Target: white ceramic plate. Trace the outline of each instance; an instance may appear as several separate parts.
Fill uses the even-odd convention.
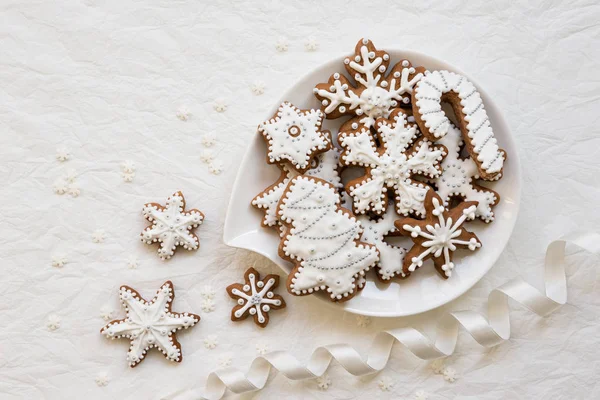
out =
[[[501,147],[508,152],[503,179],[489,186],[501,195],[501,203],[495,207],[496,220],[490,226],[480,222],[470,223],[470,229],[476,233],[483,243],[482,248],[467,257],[455,257],[456,267],[451,278],[446,280],[440,278],[430,262],[413,274],[409,279],[385,284],[378,282],[373,273],[369,272],[367,286],[351,300],[341,303],[334,303],[321,293],[315,294],[328,304],[353,313],[372,316],[393,317],[413,315],[433,309],[449,302],[466,292],[489,271],[505,247],[511,234],[518,214],[521,188],[521,173],[515,145],[507,124],[496,104],[473,79],[458,69],[444,62],[417,52],[385,49],[391,55],[392,63],[404,58],[408,59],[415,65],[422,65],[431,70],[450,70],[467,76],[478,88],[482,96],[496,136]],[[224,242],[230,246],[251,250],[268,258],[278,265],[288,274],[293,266],[278,256],[279,236],[275,230],[261,227],[262,212],[251,207],[251,200],[279,177],[279,169],[265,162],[266,147],[260,135],[255,135],[242,161],[232,192],[224,229]],[[320,104],[313,95],[312,90],[317,83],[326,82],[332,73],[344,71],[342,57],[319,67],[309,73],[282,96],[281,100],[262,116],[257,116],[256,124],[271,117],[281,102],[286,100],[301,108],[319,108]],[[324,128],[335,134],[345,118],[325,121]]]

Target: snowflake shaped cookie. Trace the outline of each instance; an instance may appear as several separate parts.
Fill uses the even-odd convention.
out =
[[[399,236],[394,223],[397,219],[397,215],[393,208],[388,208],[385,214],[376,220],[364,215],[358,218],[364,230],[360,240],[376,246],[380,254],[380,258],[376,267],[377,277],[383,282],[390,282],[393,277],[407,278],[409,274],[403,272],[403,265],[404,257],[407,251],[405,248],[397,246],[387,243],[384,239],[388,236]]]
[[[321,179],[307,176],[298,176],[290,181],[278,205],[278,217],[288,229],[279,246],[279,256],[294,263],[294,268],[288,276],[287,285],[289,292],[298,296],[307,295],[319,290],[327,290],[332,301],[345,301],[351,298],[361,289],[365,272],[375,265],[379,259],[379,253],[376,247],[359,241],[362,229],[360,224],[351,212],[340,207],[340,195],[334,186]]]
[[[392,67],[387,77],[385,75],[390,64],[390,55],[384,51],[377,50],[371,41],[367,39],[362,39],[356,44],[355,55],[344,60],[346,70],[353,77],[357,84],[355,88],[345,76],[339,73],[333,74],[327,83],[318,84],[313,90],[315,95],[319,100],[328,119],[332,119],[349,115],[357,117],[359,122],[368,128],[375,124],[376,119],[389,116],[392,110],[402,104],[409,104],[414,85],[421,79],[425,70],[423,67],[414,68],[408,60],[402,60]]]
[[[232,299],[237,300],[237,305],[232,309],[231,316],[231,321],[238,321],[243,320],[252,315],[256,324],[262,328],[266,327],[269,321],[269,311],[285,308],[286,304],[282,297],[272,292],[279,286],[279,276],[275,275],[268,275],[261,280],[258,272],[253,268],[249,268],[244,274],[245,283],[235,283],[230,285],[225,289]]]
[[[196,250],[199,246],[199,241],[196,235],[190,231],[202,224],[204,217],[203,213],[195,209],[185,211],[185,200],[182,192],[177,192],[168,198],[164,207],[157,203],[148,203],[143,206],[143,216],[153,224],[149,226],[141,233],[141,240],[147,244],[151,244],[157,242],[161,244],[158,252],[160,259],[169,259],[174,253],[177,246],[181,246],[188,250]]]
[[[299,173],[289,166],[284,164],[280,166],[281,174],[278,180],[272,185],[267,188],[253,199],[252,204],[255,208],[263,210],[265,215],[261,223],[263,227],[276,227],[280,225],[279,219],[276,213],[278,203],[282,195],[290,180],[299,175]],[[339,150],[335,147],[329,151],[319,154],[313,161],[310,169],[304,174],[319,178],[328,182],[338,189],[343,187],[339,173]]]
[[[321,127],[324,116],[323,112],[319,110],[302,110],[287,102],[283,102],[272,118],[259,125],[258,130],[268,144],[267,162],[271,164],[289,162],[293,168],[302,173],[310,168],[312,159],[318,154],[329,150],[332,146],[330,132],[322,131]]]
[[[455,266],[452,260],[453,252],[459,248],[467,249],[474,251],[481,247],[481,243],[475,234],[466,230],[463,225],[467,219],[473,219],[478,202],[463,202],[447,212],[440,197],[432,190],[427,193],[425,201],[426,217],[423,221],[410,218],[404,218],[394,222],[399,232],[405,236],[410,236],[414,244],[405,257],[403,268],[405,273],[413,272],[416,268],[420,268],[425,260],[432,258],[436,269],[444,279],[449,278]]]
[[[337,140],[343,149],[340,161],[343,166],[358,166],[366,168],[366,174],[347,183],[346,190],[353,199],[353,211],[359,215],[371,211],[381,216],[388,208],[388,198],[392,192],[396,211],[400,214],[405,215],[412,213],[422,216],[425,212],[423,202],[430,187],[414,179],[414,175],[422,175],[434,178],[441,174],[440,163],[447,150],[441,145],[435,145],[424,138],[418,138],[419,132],[417,126],[408,122],[408,116],[400,109],[395,109],[388,119],[378,119],[376,123],[377,129],[377,138],[381,146],[377,146],[376,138],[370,129],[350,121],[342,126]]]
[[[154,347],[163,353],[168,360],[181,363],[182,359],[181,345],[177,340],[176,334],[178,330],[185,329],[192,327],[200,320],[200,316],[189,313],[175,313],[171,311],[172,303],[175,296],[172,282],[168,281],[161,286],[156,295],[151,301],[144,300],[138,292],[127,286],[121,286],[119,293],[122,304],[126,311],[126,318],[109,322],[100,332],[109,339],[124,338],[130,339],[131,343],[127,356],[130,367],[135,367],[144,360],[146,352]]]
[[[443,144],[447,149],[449,155],[442,161],[441,166],[443,171],[439,177],[432,181],[437,189],[437,191],[447,208],[451,198],[458,197],[467,201],[474,201],[478,202],[475,212],[475,217],[480,219],[488,223],[494,221],[494,214],[491,208],[499,203],[500,197],[495,191],[476,184],[474,181],[479,178],[478,168],[474,161],[470,158],[463,159],[460,157],[461,147],[463,142],[460,130],[451,124],[446,135],[435,143]],[[498,180],[502,175],[497,175]]]

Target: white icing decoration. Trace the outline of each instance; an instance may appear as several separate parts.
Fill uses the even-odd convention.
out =
[[[460,151],[462,143],[462,138],[460,130],[452,124],[448,130],[448,132],[443,138],[436,142],[445,146],[448,150],[448,154],[441,164],[443,172],[440,176],[433,181],[437,188],[437,192],[447,208],[451,196],[459,196],[467,201],[478,201],[475,217],[480,218],[486,222],[490,222],[494,220],[494,215],[492,208],[497,201],[496,195],[493,191],[480,187],[474,187],[474,180],[478,178],[478,171],[477,166],[471,158],[461,159],[460,155]]]
[[[216,142],[216,138],[214,134],[210,133],[211,134],[206,134],[203,136],[201,141],[203,146],[208,147],[212,147]]]
[[[234,310],[234,315],[236,319],[242,319],[246,312],[254,316],[258,324],[267,324],[267,314],[271,309],[271,305],[277,308],[286,306],[280,296],[274,296],[272,291],[277,281],[271,277],[264,283],[258,279],[256,272],[252,272],[247,275],[249,285],[244,286],[242,291],[235,287],[228,291],[234,296],[238,298],[238,305],[242,306]]]
[[[446,219],[444,216],[445,209],[436,196],[432,196],[433,209],[432,214],[438,217],[438,222],[433,225],[425,225],[427,231],[423,231],[419,226],[412,226],[408,224],[403,225],[403,229],[411,233],[411,237],[422,237],[428,239],[420,245],[426,249],[420,254],[412,259],[408,269],[412,272],[417,268],[423,266],[423,260],[432,253],[434,257],[444,256],[444,263],[441,267],[447,277],[451,277],[451,272],[454,267],[454,263],[450,260],[450,252],[454,252],[457,249],[456,244],[468,246],[469,250],[474,251],[481,246],[481,243],[474,237],[467,241],[456,239],[462,232],[461,225],[476,211],[476,206],[473,205],[465,209],[460,217],[455,222],[450,218]]]
[[[444,368],[444,370],[442,372],[444,379],[445,380],[450,383],[455,382],[458,377],[458,375],[454,369],[450,367],[446,367],[448,368]]]
[[[205,285],[202,289],[200,295],[205,299],[214,299],[216,293],[215,289],[211,286],[209,285]]]
[[[135,269],[139,266],[139,262],[135,256],[129,256],[127,260],[127,265],[129,269]]]
[[[258,130],[268,142],[268,157],[270,163],[285,161],[290,161],[294,167],[300,170],[304,170],[309,167],[312,156],[315,152],[322,152],[331,147],[329,135],[321,130],[321,126],[324,115],[320,110],[301,110],[289,103],[284,101],[279,108],[275,117],[260,124]]]
[[[394,384],[394,382],[388,377],[382,377],[377,381],[379,388],[383,391],[387,391],[391,390]]]
[[[55,331],[60,328],[61,322],[61,321],[60,317],[54,314],[50,314],[47,318],[46,326],[49,331]]]
[[[332,383],[331,378],[326,374],[322,374],[324,375],[319,376],[316,380],[318,388],[322,390],[327,390]]]
[[[276,214],[277,205],[286,187],[290,180],[299,175],[299,173],[290,167],[283,166],[285,176],[283,180],[267,189],[252,200],[252,204],[256,207],[264,210],[263,225],[273,227],[279,225],[279,220]],[[339,189],[343,187],[338,171],[339,163],[339,150],[335,147],[324,153],[319,154],[315,159],[313,167],[307,171],[304,175],[308,175],[323,179]]]
[[[52,266],[56,268],[61,268],[65,266],[68,261],[67,257],[63,254],[57,254],[52,256]]]
[[[253,94],[258,96],[264,94],[265,90],[265,86],[264,82],[260,81],[255,81],[251,86],[251,90],[253,93]]]
[[[120,297],[122,304],[126,311],[126,318],[107,324],[100,332],[108,338],[114,339],[123,337],[131,340],[127,358],[130,366],[134,367],[143,360],[147,351],[151,348],[155,347],[163,353],[167,359],[177,362],[181,362],[181,352],[179,347],[174,344],[173,336],[176,331],[192,327],[201,319],[194,314],[184,313],[171,313],[171,303],[173,299],[173,284],[169,281],[162,285],[157,294],[151,301],[147,302],[125,285],[120,288]]]
[[[214,156],[212,152],[209,150],[204,150],[200,155],[200,159],[202,162],[207,164],[212,162],[214,160]]]
[[[268,353],[270,349],[267,343],[262,342],[257,344],[256,343],[256,348],[257,354],[262,356]]]
[[[305,47],[306,51],[315,51],[318,49],[319,45],[319,44],[315,38],[313,37],[309,37],[305,43]]]
[[[59,195],[69,194],[73,197],[78,197],[81,192],[79,188],[76,183],[77,174],[76,171],[71,169],[61,176],[54,181],[53,188],[55,193]]]
[[[360,223],[350,214],[339,208],[340,197],[336,189],[325,182],[308,177],[298,176],[291,181],[285,196],[281,200],[278,213],[283,221],[291,227],[283,240],[282,250],[290,259],[298,261],[288,288],[296,295],[311,293],[314,291],[327,289],[332,299],[339,300],[357,291],[357,277],[362,275],[379,260],[378,253],[375,247],[356,242],[361,233]]]
[[[387,80],[383,80],[387,67],[383,63],[389,61],[389,56],[386,52],[381,56],[375,56],[375,52],[369,52],[367,39],[360,48],[361,56],[357,56],[352,60],[345,63],[355,72],[354,76],[359,88],[349,87],[339,80],[339,75],[334,75],[334,83],[329,89],[315,88],[315,94],[329,101],[323,112],[330,114],[337,110],[341,113],[351,112],[358,116],[364,116],[359,121],[368,127],[372,127],[377,118],[389,116],[391,109],[397,105],[397,101],[401,101],[406,94],[411,94],[414,86],[422,76],[421,72],[409,79],[409,75],[415,72],[414,68],[403,68],[401,73],[396,76],[390,76]]]
[[[110,380],[110,379],[107,373],[105,372],[101,372],[96,376],[95,381],[98,386],[101,387],[107,386]]]
[[[191,117],[191,113],[189,109],[185,106],[180,106],[176,113],[177,118],[181,120],[182,121],[186,121]]]
[[[375,245],[379,251],[380,257],[376,270],[379,277],[386,281],[398,275],[402,277],[406,276],[402,269],[404,257],[407,251],[405,248],[389,244],[384,240],[385,236],[396,232],[396,228],[393,223],[398,219],[395,210],[390,207],[383,216],[377,220],[372,220],[366,216],[360,216],[358,219],[363,227],[363,233],[360,240],[363,242]]]
[[[344,150],[341,160],[343,165],[354,165],[370,168],[369,172],[362,181],[353,186],[348,187],[350,194],[353,198],[353,207],[355,212],[362,213],[371,210],[379,214],[383,213],[388,206],[384,195],[389,191],[393,191],[392,195],[397,212],[404,215],[413,212],[419,215],[424,215],[424,200],[429,187],[412,179],[413,175],[420,174],[432,177],[438,176],[441,172],[439,164],[445,154],[441,148],[436,148],[426,139],[415,140],[419,134],[417,126],[407,123],[405,115],[396,110],[392,115],[393,122],[386,121],[378,124],[378,133],[383,149],[383,153],[379,152],[375,143],[375,139],[369,129],[363,127],[357,132],[340,132],[339,141]]]
[[[212,299],[208,298],[204,298],[201,304],[201,308],[203,312],[209,313],[214,311],[215,309],[215,303]]]
[[[213,175],[218,175],[222,172],[223,168],[222,164],[218,161],[214,161],[210,163],[208,167],[210,173],[215,174]]]
[[[288,49],[288,43],[286,39],[284,38],[279,38],[277,41],[275,46],[277,51],[280,52],[286,52]]]
[[[218,343],[218,339],[216,335],[208,335],[204,340],[204,344],[207,349],[213,349],[217,347]]]
[[[143,208],[143,216],[153,224],[146,228],[141,235],[141,240],[147,244],[160,243],[158,254],[161,259],[168,259],[173,255],[176,247],[181,245],[184,249],[191,250],[196,250],[199,246],[199,242],[197,236],[190,231],[194,228],[198,227],[204,221],[204,216],[200,211],[193,209],[188,211],[184,211],[185,201],[181,192],[176,192],[167,199],[165,207],[152,203],[145,204]]]
[[[473,147],[472,157],[482,170],[488,174],[493,175],[500,172],[503,166],[504,156],[499,148],[482,101],[481,96],[473,84],[461,75],[444,70],[430,72],[417,83],[415,97],[415,108],[424,124],[435,138],[442,138],[448,133],[451,124],[441,107],[441,99],[443,95],[452,91],[456,93],[460,99],[461,110],[465,121],[468,139]]]
[[[67,161],[70,157],[70,154],[68,150],[64,147],[58,147],[56,151],[56,159],[61,162]]]
[[[104,230],[100,229],[96,229],[92,234],[92,241],[95,243],[103,243],[105,239],[105,234]]]
[[[216,112],[222,113],[226,111],[227,109],[227,105],[223,99],[218,99],[214,102],[213,107]]]
[[[100,316],[106,321],[108,321],[112,319],[113,315],[113,309],[108,306],[103,306],[100,311]]]

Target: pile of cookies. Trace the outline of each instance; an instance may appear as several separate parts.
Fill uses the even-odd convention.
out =
[[[454,270],[453,253],[458,249],[476,250],[483,245],[475,234],[466,229],[465,224],[477,218],[491,224],[494,219],[493,207],[501,200],[497,193],[479,184],[483,181],[494,181],[501,178],[506,154],[498,145],[481,97],[474,85],[462,75],[447,71],[430,71],[421,66],[413,66],[409,60],[401,60],[392,66],[389,53],[376,49],[371,41],[362,38],[356,45],[354,54],[343,62],[350,79],[340,72],[333,74],[327,83],[318,83],[313,91],[322,109],[301,109],[288,102],[283,103],[272,118],[259,125],[258,132],[267,144],[267,161],[281,170],[280,178],[253,199],[252,205],[264,212],[262,226],[280,230],[279,256],[295,264],[285,283],[289,293],[300,296],[326,289],[332,301],[347,301],[364,287],[366,274],[371,268],[382,282],[408,278],[430,258],[442,278],[448,279]],[[387,236],[406,236],[412,240],[413,246],[408,250],[385,241]],[[336,134],[322,129],[324,119],[346,118]],[[356,177],[343,182],[341,177],[344,170],[354,170],[343,175]]]

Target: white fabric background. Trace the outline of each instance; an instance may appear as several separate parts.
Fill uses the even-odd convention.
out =
[[[427,2],[234,1],[226,3],[164,0],[130,1],[92,0],[73,1],[3,0],[0,4],[0,260],[2,271],[0,282],[0,397],[4,399],[114,398],[153,399],[185,386],[201,385],[223,355],[232,355],[234,364],[244,370],[256,354],[256,343],[267,342],[271,349],[288,350],[304,361],[315,346],[344,341],[366,350],[374,331],[411,324],[431,332],[437,315],[445,310],[482,309],[490,289],[517,275],[540,287],[544,246],[571,227],[599,231],[600,103],[600,8],[595,1],[498,2],[446,1],[439,5]],[[350,51],[361,36],[370,37],[378,47],[405,47],[447,60],[477,78],[504,111],[517,142],[524,171],[523,199],[516,229],[506,251],[488,275],[467,294],[444,308],[418,317],[393,320],[374,319],[367,328],[359,328],[354,315],[342,314],[312,298],[295,299],[285,293],[288,309],[272,313],[272,321],[264,331],[249,321],[235,324],[228,319],[233,302],[225,295],[224,286],[240,279],[245,269],[257,259],[260,272],[280,272],[274,265],[248,253],[228,248],[221,241],[225,210],[238,163],[255,128],[282,93],[309,69]],[[515,307],[512,341],[492,350],[483,350],[463,332],[457,354],[446,363],[460,374],[452,384],[398,347],[388,368],[378,377],[356,379],[335,366],[329,372],[333,386],[321,392],[314,382],[291,383],[279,375],[265,391],[242,398],[271,399],[410,399],[418,389],[427,391],[432,399],[599,399],[600,313],[598,259],[579,252],[568,257],[570,303],[545,320]],[[200,325],[180,335],[184,356],[183,364],[171,364],[154,351],[138,368],[130,369],[125,360],[128,341],[109,341],[100,335],[100,308],[109,304],[120,318],[117,289],[125,283],[149,297],[168,278],[177,287],[174,310],[201,313]],[[140,211],[146,201],[162,202],[175,190],[183,190],[189,206],[201,209],[208,217],[199,231],[201,250],[187,255],[180,250],[170,262],[163,262],[137,238],[145,224]],[[199,158],[202,134],[212,132],[218,137],[215,152],[225,171],[213,176]],[[82,192],[78,198],[53,194],[52,183],[69,169],[75,169]],[[206,283],[217,289],[215,312],[202,313],[200,291]],[[123,183],[119,165],[130,158],[138,167],[133,183]],[[62,270],[51,267],[52,254],[65,253],[69,262]],[[67,146],[73,157],[63,164],[55,160],[56,147]],[[53,333],[45,328],[48,314],[57,314],[63,322]],[[255,80],[266,82],[266,94],[256,97],[249,88]],[[175,113],[182,104],[194,114],[188,122],[177,120]],[[376,384],[382,375],[394,382],[393,390],[383,393]],[[305,52],[304,42],[313,35],[321,45],[317,52]],[[204,347],[203,338],[217,334],[220,345],[212,351]],[[98,387],[93,379],[104,371],[111,377],[107,387]],[[280,36],[289,42],[289,52],[278,53],[274,46]],[[103,244],[92,243],[91,234],[103,228],[107,236]],[[216,113],[212,104],[221,97],[229,106],[225,113]],[[125,261],[132,255],[141,260],[138,269],[128,269]]]

